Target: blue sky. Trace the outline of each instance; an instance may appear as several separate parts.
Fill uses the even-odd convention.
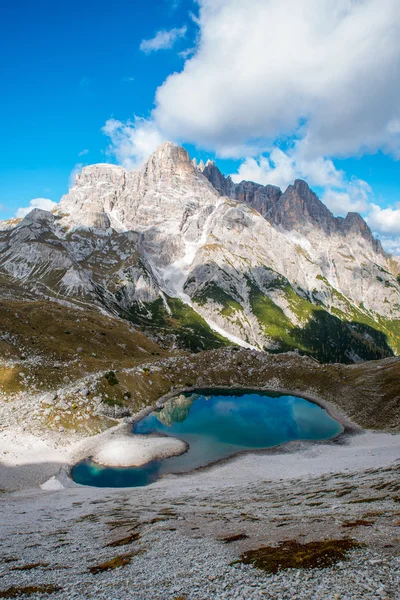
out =
[[[27,204],[30,199],[43,196],[56,200],[68,190],[69,176],[76,163],[90,163],[110,161],[105,152],[108,142],[101,129],[107,119],[113,116],[126,120],[134,114],[146,115],[152,107],[155,89],[170,72],[182,68],[183,61],[174,51],[148,56],[138,49],[143,38],[151,38],[160,27],[171,28],[176,23],[187,22],[187,10],[182,7],[173,10],[167,0],[136,2],[131,0],[99,1],[79,0],[55,1],[7,0],[2,5],[0,44],[2,93],[0,97],[0,124],[3,142],[0,148],[0,202],[4,208],[0,218],[10,217],[19,206]],[[90,150],[86,155],[78,156],[83,150]]]
[[[285,186],[297,176],[304,177],[336,214],[358,209],[392,250],[400,247],[399,173],[400,89],[398,78],[400,23],[395,0],[337,0],[336,4],[325,0],[264,0],[171,0],[59,1],[4,0],[0,25],[1,77],[2,86],[0,118],[2,137],[0,164],[0,219],[9,218],[36,197],[58,201],[67,190],[72,172],[87,164],[116,161],[130,168],[140,165],[157,141],[167,139],[186,145],[192,156],[214,158],[224,173]],[[147,145],[137,140],[144,126],[151,134]],[[108,123],[107,135],[101,130]]]

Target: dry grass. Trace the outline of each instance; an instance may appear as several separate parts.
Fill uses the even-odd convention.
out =
[[[327,568],[345,559],[350,550],[362,547],[362,545],[354,540],[350,539],[330,539],[302,544],[294,540],[281,542],[278,546],[263,547],[245,552],[241,557],[240,562],[253,565],[255,567],[274,574],[281,570],[294,568],[299,569]]]
[[[31,563],[21,566],[17,566],[10,569],[12,571],[23,571],[32,570],[37,568],[41,568],[48,567],[50,563],[43,563],[39,562],[37,563]]]
[[[248,538],[248,535],[243,533],[238,533],[240,534],[236,534],[224,537],[225,538],[218,538],[218,541],[220,541],[224,543],[232,543],[234,542],[243,540]]]
[[[131,534],[123,538],[119,539],[107,544],[107,547],[120,547],[131,544],[132,543],[139,540],[140,536],[140,535],[141,534],[138,532]]]
[[[364,527],[368,527],[372,526],[375,522],[376,521],[370,521],[363,519],[359,519],[359,520],[347,522],[343,523],[342,526],[344,528],[354,528],[362,526]]]
[[[167,355],[165,351],[125,321],[104,315],[93,310],[83,311],[45,301],[31,302],[14,302],[0,301],[0,335],[4,335],[0,342],[0,359],[18,361],[14,367],[1,368],[0,373],[0,387],[9,393],[26,389],[25,380],[19,375],[23,372],[33,378],[36,385],[40,390],[55,389],[65,383],[65,376],[71,374],[76,380],[88,373],[115,368],[129,367]],[[36,365],[32,365],[32,357],[37,357]],[[30,378],[29,385],[33,384]]]
[[[110,570],[112,570],[124,567],[130,564],[133,557],[139,553],[139,551],[135,552],[132,552],[122,555],[117,556],[96,566],[94,566],[89,568],[90,573],[94,574],[98,574]]]
[[[49,584],[51,585],[39,585],[20,587],[13,586],[4,591],[0,591],[0,598],[18,598],[22,596],[30,596],[36,594],[52,594],[62,590],[61,587]]]

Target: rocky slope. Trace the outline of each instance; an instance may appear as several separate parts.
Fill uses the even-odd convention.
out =
[[[236,185],[211,163],[196,165],[183,148],[167,143],[159,147],[140,171],[130,172],[113,165],[94,165],[84,168],[73,187],[52,214],[36,210],[20,222],[4,225],[0,235],[0,280],[2,297],[9,298],[18,293],[27,300],[46,298],[81,307],[93,307],[129,319],[159,342],[197,350],[233,343],[274,351],[297,349],[327,361],[342,360],[346,362],[389,356],[399,351],[400,293],[396,266],[384,252],[360,216],[352,213],[344,219],[335,218],[303,181],[297,181],[283,193],[278,188],[246,182]]]

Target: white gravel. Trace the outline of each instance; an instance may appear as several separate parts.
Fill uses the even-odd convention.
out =
[[[155,459],[166,458],[179,455],[183,453],[187,450],[187,444],[181,440],[170,437],[160,437],[140,435],[128,435],[124,437],[118,435],[117,439],[108,440],[96,450],[92,457],[93,461],[101,465],[107,466],[118,467],[140,466]]]
[[[293,443],[264,454],[248,454],[210,468],[182,476],[168,476],[147,487],[115,489],[78,486],[69,480],[64,468],[79,456],[92,455],[100,448],[112,448],[126,437],[127,426],[121,426],[71,447],[60,448],[48,440],[36,446],[33,437],[10,430],[0,436],[1,449],[0,480],[4,493],[0,494],[0,592],[28,586],[56,585],[61,588],[49,595],[33,594],[30,598],[118,600],[178,600],[236,600],[400,600],[400,435],[365,433],[322,443]],[[245,551],[294,539],[303,543],[350,537],[365,545],[349,553],[348,559],[325,569],[292,569],[270,574],[248,565],[234,564]],[[126,566],[94,574],[89,569],[122,555],[128,555]],[[223,543],[220,538],[243,533],[246,538],[230,544]]]

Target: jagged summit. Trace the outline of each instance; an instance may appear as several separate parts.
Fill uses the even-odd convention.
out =
[[[141,231],[171,223],[170,228],[179,235],[181,220],[190,225],[189,213],[198,210],[201,206],[208,212],[219,203],[217,196],[227,197],[254,208],[273,226],[289,231],[295,231],[309,237],[314,229],[327,235],[358,236],[363,238],[376,253],[383,253],[380,242],[376,240],[364,219],[356,213],[349,213],[345,218],[335,217],[303,180],[298,179],[283,192],[279,187],[272,185],[262,185],[247,180],[235,184],[229,176],[225,177],[211,159],[206,162],[192,160],[185,149],[170,142],[163,142],[153,153],[145,164],[137,171],[129,172],[123,167],[106,163],[101,163],[84,167],[76,177],[75,183],[67,195],[63,197],[55,212],[65,227],[90,227],[106,230],[111,227],[117,231],[136,230]],[[178,246],[183,253],[182,243],[174,242]]]
[[[272,206],[268,216],[272,219],[275,224],[283,226],[286,230],[303,229],[311,225],[321,228],[325,233],[330,234],[337,230],[335,218],[331,212],[319,199],[315,193],[311,190],[306,182],[300,179],[296,179],[293,185],[289,185],[285,192],[279,196],[278,201]]]
[[[207,161],[203,168],[197,167],[220,194],[248,204],[254,208],[273,225],[280,226],[289,231],[295,230],[303,233],[312,226],[321,229],[325,233],[329,235],[341,233],[346,236],[353,234],[361,236],[370,243],[376,252],[383,253],[381,243],[375,239],[365,220],[357,213],[350,213],[345,217],[335,217],[311,189],[306,181],[298,179],[283,192],[279,187],[272,185],[264,185],[244,180],[236,184],[232,180],[230,176],[225,177],[213,161]]]
[[[77,175],[75,184],[68,194],[61,199],[58,214],[69,215],[64,220],[67,225],[105,228],[112,227],[119,231],[142,227],[143,219],[138,216],[144,206],[138,198],[158,192],[157,210],[161,216],[171,209],[171,197],[196,189],[195,198],[204,197],[207,202],[214,202],[211,189],[204,184],[206,179],[218,194],[249,205],[256,210],[273,226],[306,234],[309,229],[314,227],[328,235],[339,234],[344,236],[357,235],[364,238],[373,248],[375,252],[383,253],[380,242],[374,238],[370,229],[362,217],[351,213],[344,218],[334,216],[304,180],[298,179],[283,192],[279,187],[272,185],[262,185],[246,180],[235,185],[230,176],[225,177],[213,161],[193,161],[185,149],[170,142],[163,142],[138,171],[129,172],[122,167],[108,164],[97,164],[86,167]]]

